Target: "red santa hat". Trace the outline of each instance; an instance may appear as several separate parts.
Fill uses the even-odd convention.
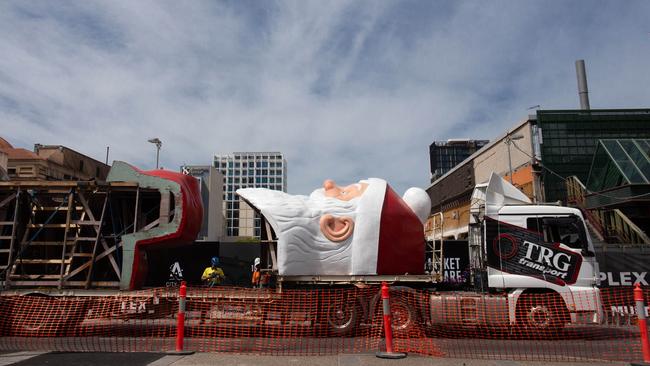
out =
[[[358,275],[367,274],[388,275],[419,274],[424,273],[424,259],[425,247],[423,223],[429,215],[431,204],[428,194],[424,190],[417,188],[411,188],[405,193],[404,198],[399,197],[389,185],[383,179],[371,178],[361,183],[367,183],[368,187],[360,199],[358,205],[352,247],[352,273]]]

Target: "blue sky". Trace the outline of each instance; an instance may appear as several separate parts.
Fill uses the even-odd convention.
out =
[[[434,140],[453,138],[494,138],[530,114],[527,108],[539,104],[544,109],[571,109],[579,106],[574,65],[576,59],[586,59],[592,108],[650,108],[650,1],[227,1],[2,1],[0,10],[0,134],[18,147],[32,148],[34,143],[65,145],[103,161],[107,145],[111,147],[111,160],[123,160],[145,169],[155,165],[155,149],[146,139],[157,136],[162,140],[161,161],[164,167],[175,170],[182,164],[210,164],[213,154],[237,151],[282,151],[289,162],[289,193],[308,193],[329,177],[343,183],[369,177],[386,178],[400,193],[410,186],[427,187],[429,176],[428,145]]]

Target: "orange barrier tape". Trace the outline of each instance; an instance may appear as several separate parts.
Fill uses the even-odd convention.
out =
[[[392,286],[390,298],[395,351],[442,357],[560,361],[616,360],[641,361],[640,335],[635,314],[632,288],[608,288],[601,291],[600,319],[592,319],[595,314],[581,311],[596,300],[575,292],[568,302],[557,294],[531,293],[509,298],[504,295],[470,295],[466,293],[438,293]],[[339,288],[276,291],[271,289],[253,289],[224,287],[187,289],[187,306],[185,314],[185,349],[193,351],[285,355],[321,355],[345,353],[373,352],[383,348],[382,308],[379,287]],[[178,288],[164,288],[99,297],[0,296],[0,350],[97,351],[107,352],[170,351],[175,349],[176,323],[178,311]],[[644,289],[646,305],[649,299],[650,289]],[[580,324],[585,322],[598,320],[600,324]]]

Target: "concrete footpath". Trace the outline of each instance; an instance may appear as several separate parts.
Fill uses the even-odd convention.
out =
[[[168,355],[161,353],[53,353],[28,352],[0,353],[0,366],[11,365],[25,366],[38,365],[64,365],[68,366],[77,365],[93,366],[116,365],[184,366],[195,365],[244,366],[358,366],[364,365],[427,366],[435,365],[446,366],[456,365],[469,366],[542,366],[549,365],[600,366],[617,366],[630,365],[626,362],[604,362],[595,360],[591,362],[559,362],[537,361],[483,360],[449,358],[435,358],[410,355],[406,359],[390,360],[376,358],[374,354],[347,354],[328,356],[268,356],[240,355],[217,353],[198,353],[184,356]]]

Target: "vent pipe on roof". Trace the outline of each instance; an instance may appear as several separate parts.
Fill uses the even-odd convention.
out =
[[[589,110],[590,108],[588,93],[588,89],[587,82],[585,65],[584,60],[578,60],[575,62],[576,68],[576,72],[578,85],[578,89],[580,101],[580,108],[583,110]]]

